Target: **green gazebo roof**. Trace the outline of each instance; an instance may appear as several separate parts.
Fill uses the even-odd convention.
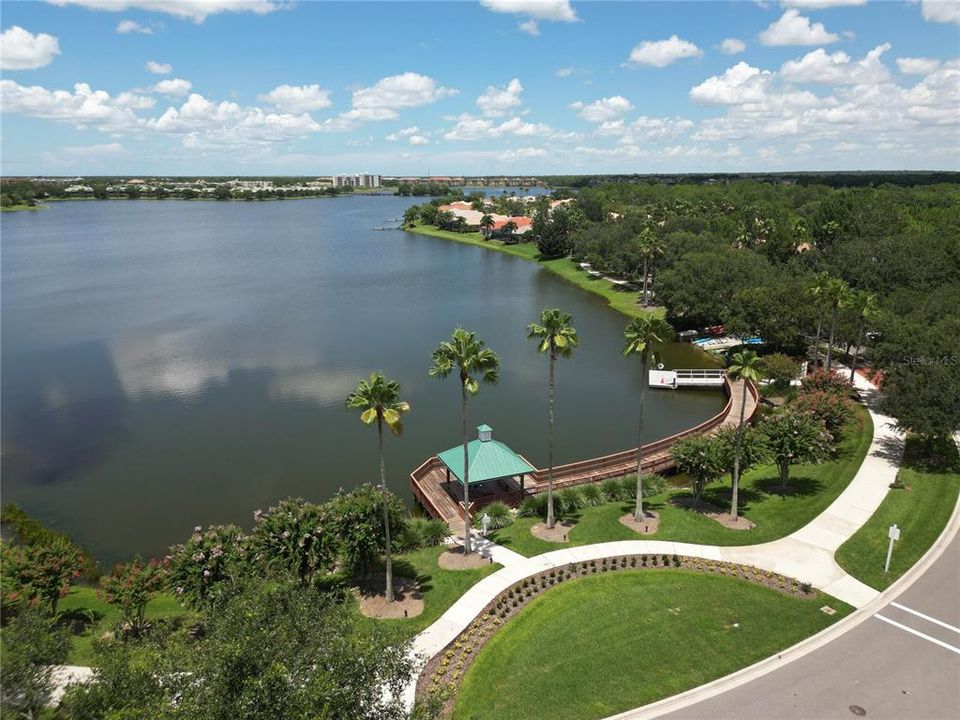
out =
[[[492,429],[482,424],[478,429],[481,438],[468,442],[468,457],[471,485],[494,479],[535,472],[535,468],[529,463],[503,443],[492,439]],[[459,445],[437,454],[441,461],[462,484],[463,481],[463,446]]]

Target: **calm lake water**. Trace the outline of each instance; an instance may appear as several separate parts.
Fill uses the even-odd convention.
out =
[[[558,364],[557,461],[571,461],[632,446],[640,379],[637,362],[620,357],[622,318],[597,297],[575,288],[533,264],[495,252],[398,231],[372,231],[400,216],[411,200],[397,197],[348,198],[247,203],[118,201],[57,203],[51,209],[2,215],[2,487],[4,501],[15,501],[109,561],[136,553],[155,554],[187,537],[193,526],[224,521],[250,526],[253,510],[290,495],[322,501],[341,488],[376,479],[376,434],[342,404],[358,378],[377,369],[399,380],[412,407],[404,437],[387,441],[387,468],[392,488],[409,498],[408,473],[426,457],[458,443],[459,392],[455,381],[427,377],[431,350],[459,324],[477,331],[502,358],[502,380],[470,402],[470,425],[491,424],[495,435],[539,465],[546,460],[546,361],[525,338],[525,327],[545,307],[559,306],[572,313],[583,342],[573,359]],[[647,439],[655,439],[706,419],[723,405],[721,393],[706,391],[659,391],[649,394]],[[674,366],[690,366],[693,356],[673,357]]]

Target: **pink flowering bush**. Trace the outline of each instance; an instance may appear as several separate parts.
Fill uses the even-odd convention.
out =
[[[84,566],[84,556],[74,545],[62,540],[56,540],[48,544],[40,545],[19,545],[3,544],[2,563],[4,602],[5,607],[27,604],[33,606],[44,605],[55,615],[59,600],[68,594],[72,582],[79,577]]]
[[[102,593],[99,594],[107,603],[119,606],[124,623],[132,635],[140,635],[145,628],[145,613],[147,604],[164,586],[169,559],[159,563],[155,558],[145,563],[139,556],[129,563],[116,565],[109,575],[101,577]]]
[[[779,470],[781,485],[781,493],[785,493],[791,465],[803,463],[818,463],[827,459],[833,451],[834,439],[821,422],[809,413],[801,412],[788,408],[766,418],[759,426],[760,430],[766,437],[766,445]]]
[[[819,392],[847,397],[850,396],[852,389],[848,379],[833,371],[827,371],[824,369],[819,369],[811,373],[801,380],[801,385],[800,394]]]
[[[806,391],[799,395],[792,405],[795,410],[812,415],[816,419],[821,422],[834,438],[838,438],[846,425],[852,420],[854,413],[852,403],[846,396],[821,390]]]
[[[184,604],[195,609],[208,609],[230,596],[237,582],[246,574],[248,555],[246,538],[239,527],[232,525],[211,526],[205,530],[198,526],[187,542],[173,547],[166,559],[168,585]]]
[[[248,548],[254,561],[274,574],[294,576],[303,585],[307,585],[318,573],[323,574],[331,571],[336,560],[339,541],[329,507],[307,502],[301,499],[288,498],[265,511],[258,510],[254,513],[255,527],[249,538]]]

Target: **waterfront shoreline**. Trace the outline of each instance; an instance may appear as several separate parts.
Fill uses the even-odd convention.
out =
[[[534,243],[521,243],[514,245],[507,245],[498,240],[486,239],[478,233],[459,233],[441,230],[430,225],[419,224],[413,226],[403,227],[403,231],[479,247],[517,257],[536,264],[581,289],[604,298],[610,308],[630,318],[664,315],[664,308],[643,309],[637,303],[638,291],[624,291],[606,279],[592,276],[578,266],[568,257],[546,260],[539,260],[539,251]]]

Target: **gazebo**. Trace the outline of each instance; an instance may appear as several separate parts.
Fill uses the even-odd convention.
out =
[[[485,424],[477,426],[478,438],[468,443],[467,450],[469,469],[469,483],[471,490],[476,486],[492,481],[500,481],[505,490],[510,490],[509,480],[514,478],[518,480],[521,493],[524,489],[525,474],[536,472],[536,468],[526,460],[503,443],[492,439],[492,428]],[[447,484],[451,482],[451,475],[463,486],[464,466],[463,445],[458,445],[436,455],[445,467]]]

